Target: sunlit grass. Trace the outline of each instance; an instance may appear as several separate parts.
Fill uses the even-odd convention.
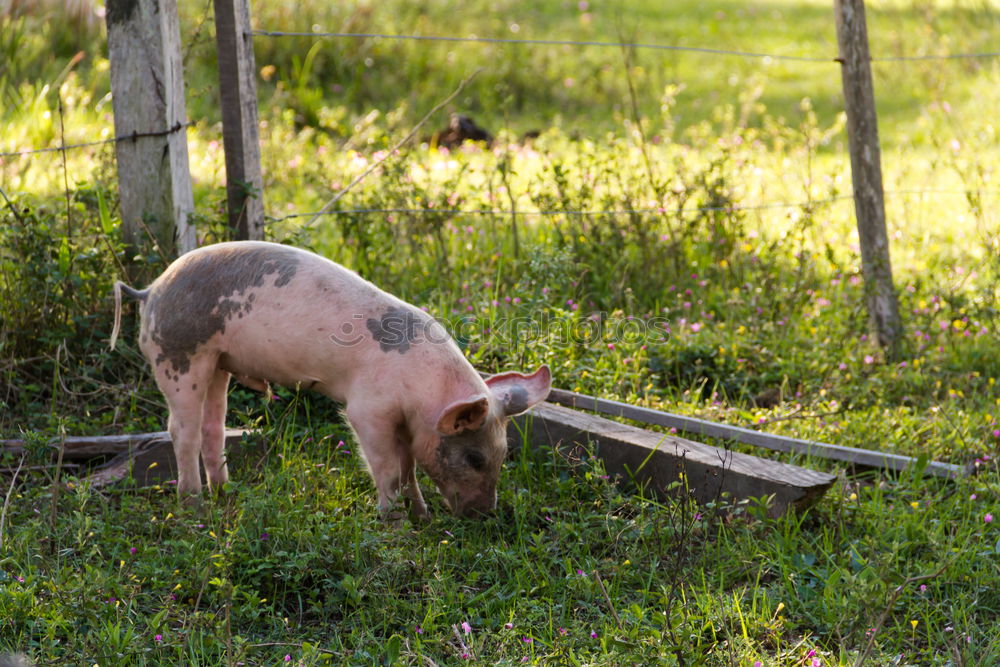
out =
[[[887,216],[906,339],[904,358],[888,364],[868,333],[836,65],[639,50],[632,57],[643,133],[631,113],[622,54],[616,48],[432,44],[375,40],[257,38],[268,235],[313,248],[431,311],[453,331],[472,362],[488,371],[551,365],[558,386],[780,434],[973,465],[979,474],[957,482],[844,471],[820,460],[769,453],[763,455],[844,474],[811,513],[772,519],[758,502],[704,508],[617,488],[593,458],[574,468],[557,451],[514,450],[500,481],[500,517],[479,524],[454,520],[432,499],[437,517],[427,525],[392,528],[378,522],[370,483],[332,404],[282,389],[274,402],[234,388],[230,422],[260,429],[262,438],[235,449],[232,488],[198,515],[179,508],[169,487],[92,489],[71,475],[53,508],[53,472],[37,445],[56,433],[162,429],[165,410],[134,344],[134,315],[115,354],[105,350],[112,312],[107,296],[121,257],[112,146],[52,154],[0,158],[0,185],[20,209],[0,214],[0,432],[36,444],[11,498],[0,556],[0,650],[25,651],[40,664],[632,664],[849,665],[872,641],[871,664],[991,664],[997,660],[997,550],[1000,346],[997,331],[1000,238],[996,60],[875,62]],[[644,42],[823,57],[835,53],[831,2],[629,2],[628,12],[605,3],[253,3],[256,26],[288,29]],[[16,68],[0,73],[0,152],[101,139],[114,132],[101,41],[52,20],[24,33]],[[188,137],[200,237],[223,239],[224,167],[206,2],[182,0],[191,126]],[[994,51],[997,3],[869,2],[874,56]],[[316,211],[403,136],[420,116],[480,64],[487,66],[455,106],[498,134],[496,145],[440,152],[418,142],[387,160],[308,230],[294,213]],[[531,335],[507,328],[513,320],[545,324]],[[0,497],[19,461],[4,460]],[[351,213],[348,209],[402,209],[393,213]],[[779,399],[766,407],[755,399],[766,391]]]

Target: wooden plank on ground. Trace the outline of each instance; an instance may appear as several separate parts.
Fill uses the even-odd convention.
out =
[[[95,487],[102,487],[126,479],[131,474],[139,486],[148,486],[176,478],[176,465],[171,440],[168,433],[162,432],[159,437],[147,439],[139,442],[128,450],[118,454],[110,461],[93,471],[86,479]]]
[[[525,415],[515,418],[508,435],[514,442],[525,432],[534,447],[563,447],[578,448],[589,444],[603,461],[608,474],[621,476],[649,486],[652,491],[662,495],[668,485],[684,473],[691,495],[701,503],[717,501],[725,491],[730,501],[771,496],[770,514],[777,516],[791,508],[804,509],[817,501],[836,479],[833,475],[713,447],[674,436],[658,433],[544,402]]]
[[[163,432],[130,434],[99,436],[66,436],[65,441],[64,460],[84,460],[104,456],[116,455],[129,450],[148,440],[165,438],[169,440],[169,433]],[[0,452],[9,453],[19,456],[27,451],[25,441],[20,439],[0,440]],[[57,455],[60,443],[59,438],[53,438],[46,445],[53,450],[53,458]]]
[[[83,460],[106,456],[114,456],[131,452],[147,444],[166,443],[169,447],[171,440],[168,431],[159,432],[96,436],[69,436],[65,437],[64,460]],[[0,453],[10,453],[18,456],[26,452],[25,440],[15,439],[13,440],[0,440]],[[247,431],[240,429],[226,429],[226,442],[227,446],[239,441]],[[53,438],[46,445],[52,449],[53,459],[57,456],[60,444],[60,438]]]
[[[144,434],[149,437],[138,440],[135,445],[117,455],[110,461],[93,471],[86,479],[93,485],[99,487],[109,485],[131,476],[139,486],[148,486],[176,479],[177,475],[176,461],[173,451],[172,440],[167,432]],[[226,451],[241,440],[249,431],[238,429],[226,429]],[[205,482],[202,469],[203,484]]]
[[[867,467],[903,471],[918,463],[915,458],[896,454],[835,445],[814,441],[797,439],[665,412],[606,399],[597,398],[565,390],[552,389],[547,401],[570,407],[588,410],[670,428],[675,428],[679,431],[700,436],[732,440],[777,451],[798,453]],[[949,478],[959,478],[968,474],[968,468],[958,465],[931,461],[926,464],[925,474]]]

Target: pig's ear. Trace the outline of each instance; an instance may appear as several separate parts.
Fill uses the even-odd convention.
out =
[[[547,366],[543,365],[531,375],[526,375],[516,372],[509,372],[496,375],[487,379],[486,384],[494,395],[501,403],[507,416],[523,413],[546,398],[551,388],[551,374]]]
[[[483,426],[489,411],[489,402],[486,396],[480,395],[469,399],[455,402],[444,409],[437,423],[437,429],[440,434],[447,436],[456,435],[464,431],[475,431]]]

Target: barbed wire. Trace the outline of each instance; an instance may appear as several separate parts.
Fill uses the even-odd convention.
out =
[[[462,216],[544,216],[548,217],[561,215],[587,217],[627,215],[674,214],[702,212],[742,211],[787,208],[804,208],[815,205],[830,203],[846,199],[853,199],[853,195],[838,195],[830,197],[793,203],[777,203],[753,205],[722,205],[697,207],[629,209],[595,210],[564,210],[558,209],[544,210],[478,209],[446,209],[424,208],[372,208],[338,209],[316,212],[297,212],[278,217],[272,217],[266,224],[274,224],[290,219],[322,215],[408,214],[428,214]]]
[[[884,191],[885,196],[909,195],[942,194],[961,196],[966,196],[970,194],[987,195],[995,196],[1000,195],[1000,189],[969,187],[971,188],[959,189],[931,188],[921,189],[914,189],[892,190]]]
[[[829,63],[840,63],[840,57],[803,56],[689,46],[659,44],[604,41],[512,38],[496,38],[473,36],[460,37],[427,35],[413,35],[382,33],[280,31],[259,29],[248,32],[250,36],[357,38],[423,41],[569,46],[608,47],[661,50],[783,61]],[[949,54],[931,54],[911,56],[886,56],[869,58],[873,62],[888,62],[992,58],[1000,57],[1000,51]]]
[[[21,150],[23,151],[0,152],[0,158],[13,157],[70,150],[128,141],[134,141],[140,138],[166,136],[180,131],[194,124],[191,120],[184,123],[177,123],[169,129],[155,132],[134,132],[130,134],[113,137],[108,139],[49,147]]]
[[[835,62],[835,58],[770,54],[766,53],[687,46],[641,43],[544,39],[494,38],[473,36],[461,37],[410,35],[379,33],[325,32],[292,32],[268,30],[253,30],[249,34],[253,36],[282,37],[304,37],[373,38],[400,40],[510,44],[608,47],[693,52],[716,55],[764,59],[810,62]]]
[[[933,54],[913,56],[890,56],[874,57],[870,59],[874,62],[917,61],[963,59],[993,58],[1000,57],[1000,50],[993,52],[966,53],[950,54]]]
[[[468,216],[490,216],[503,217],[518,216],[533,217],[538,216],[551,217],[560,215],[582,217],[637,215],[673,215],[686,213],[743,211],[804,208],[853,199],[852,193],[804,201],[748,205],[725,205],[692,207],[594,210],[571,210],[551,209],[547,210],[475,209],[449,209],[397,207],[338,209],[323,211],[290,213],[282,216],[268,216],[267,224],[275,224],[292,219],[318,216],[392,214]],[[973,193],[983,195],[1000,196],[1000,190],[982,189],[951,190],[943,189],[904,190],[884,191],[885,197],[910,195],[941,194],[963,196]]]

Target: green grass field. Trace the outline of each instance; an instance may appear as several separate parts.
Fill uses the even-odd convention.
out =
[[[94,489],[82,481],[85,469],[53,466],[44,442],[57,434],[162,430],[167,412],[134,342],[137,319],[127,312],[124,343],[110,353],[111,287],[124,260],[111,146],[44,154],[0,157],[0,186],[13,203],[0,209],[0,436],[27,438],[31,455],[1,458],[0,651],[23,652],[39,665],[524,664],[855,665],[1000,665],[1000,531],[998,300],[1000,272],[998,58],[885,60],[995,51],[1000,24],[997,2],[872,2],[868,6],[893,265],[906,332],[903,359],[889,363],[871,338],[864,306],[837,64],[647,49],[401,41],[354,38],[255,38],[269,237],[312,248],[430,311],[448,325],[473,363],[488,372],[550,364],[557,386],[781,434],[956,463],[974,462],[978,474],[958,481],[844,471],[824,461],[742,450],[838,473],[838,482],[811,512],[773,519],[760,502],[703,506],[617,487],[593,459],[579,467],[558,451],[513,450],[501,477],[499,516],[479,523],[453,519],[436,498],[427,525],[387,526],[376,517],[375,493],[336,405],[283,388],[274,401],[234,388],[229,422],[262,433],[233,451],[234,482],[199,512],[180,508],[170,487]],[[831,59],[837,54],[830,2],[419,2],[254,3],[254,26],[261,29],[647,43]],[[0,19],[0,152],[99,140],[113,133],[105,46],[101,31],[41,11]],[[201,239],[224,240],[225,191],[209,2],[182,0],[192,171]],[[418,142],[388,159],[310,228],[297,213],[315,211],[405,135],[420,117],[477,67],[482,70],[448,111],[466,112],[499,136],[492,150],[470,145],[447,153]],[[139,258],[155,274],[166,262],[148,247]],[[510,335],[511,322],[537,322],[533,335]],[[762,393],[780,396],[777,405],[757,407]],[[420,136],[448,122],[443,111]],[[669,329],[633,326],[665,319]]]

